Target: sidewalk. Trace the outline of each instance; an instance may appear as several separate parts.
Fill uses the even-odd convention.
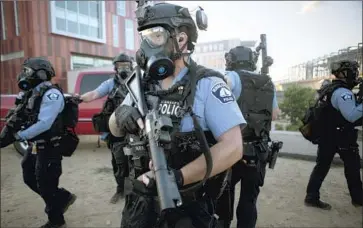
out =
[[[271,131],[271,139],[275,141],[283,141],[283,146],[279,154],[280,157],[284,157],[305,160],[312,161],[316,161],[317,151],[317,146],[306,140],[302,137],[300,132],[280,131]],[[80,138],[80,142],[79,148],[88,149],[88,148],[94,151],[98,150],[97,145],[97,141],[98,137],[94,135],[81,135]],[[336,154],[332,164],[336,164],[340,165],[343,164],[338,154]],[[362,156],[362,140],[359,140],[360,149],[359,147],[361,158]],[[101,139],[101,147],[106,147],[105,143]]]
[[[317,146],[308,141],[304,139],[300,132],[280,131],[271,131],[271,140],[278,140],[283,142],[283,146],[279,154],[279,156],[299,159],[312,161],[316,161],[317,151]],[[336,154],[334,159],[333,164],[343,164],[340,159],[338,154]],[[362,140],[359,140],[358,144],[360,145],[360,149],[359,147],[361,158],[362,156]]]

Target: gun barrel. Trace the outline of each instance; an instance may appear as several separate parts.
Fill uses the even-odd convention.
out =
[[[154,132],[152,126],[151,126],[154,122],[153,113],[149,113],[146,117],[146,121],[145,121],[149,142],[150,151],[151,159],[153,163],[154,170],[156,183],[160,206],[160,210],[162,211],[175,208],[181,205],[182,201],[175,179],[174,174],[169,171],[168,168],[163,148],[159,146],[155,139]]]

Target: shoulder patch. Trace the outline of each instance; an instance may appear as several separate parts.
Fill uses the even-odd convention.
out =
[[[49,100],[58,100],[59,98],[59,94],[53,93],[49,93],[47,96]]]
[[[344,101],[351,100],[353,99],[353,95],[349,92],[346,92],[342,94],[341,97]]]
[[[226,104],[235,101],[235,99],[231,91],[227,85],[223,82],[221,82],[214,85],[211,90],[212,95],[216,98],[223,104]]]

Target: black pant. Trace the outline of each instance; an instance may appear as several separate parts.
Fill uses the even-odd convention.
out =
[[[117,192],[123,192],[124,190],[124,185],[125,179],[128,175],[128,160],[123,151],[124,143],[122,142],[109,142],[109,147],[111,151],[112,160],[111,161],[113,172],[117,185]]]
[[[309,182],[307,188],[307,194],[306,199],[312,200],[316,200],[320,199],[320,195],[319,191],[322,184],[330,168],[331,163],[334,157],[337,152],[344,163],[344,171],[352,201],[362,202],[363,193],[362,188],[362,183],[360,173],[360,157],[359,153],[358,144],[350,147],[344,147],[348,149],[341,149],[337,146],[333,146],[326,143],[318,145],[316,164],[311,174]]]
[[[189,202],[183,202],[183,205],[179,208],[162,216],[158,213],[158,204],[155,196],[142,195],[134,191],[126,195],[125,206],[122,213],[121,228],[198,228],[215,228],[217,220],[214,216],[214,202],[207,195],[197,201]]]
[[[229,228],[232,220],[233,220],[235,186],[240,180],[241,186],[240,195],[236,211],[237,221],[237,228],[254,228],[257,221],[257,209],[256,205],[261,185],[263,187],[266,170],[266,163],[267,153],[261,153],[261,148],[251,145],[255,148],[248,148],[244,147],[244,151],[249,150],[253,150],[260,155],[261,158],[246,156],[243,159],[247,160],[247,164],[242,161],[237,162],[232,168],[232,175],[229,188],[226,188],[223,194],[217,203],[216,213],[219,217],[220,222],[219,227]],[[252,166],[250,161],[254,161],[254,164],[259,164],[256,166]]]
[[[58,188],[59,180],[62,173],[61,155],[51,146],[47,145],[37,145],[37,154],[35,155],[28,151],[23,157],[22,166],[24,183],[30,187],[31,189],[42,197],[46,205],[45,211],[48,215],[48,220],[55,224],[63,224],[64,222],[63,209],[71,195],[70,192],[62,188]]]

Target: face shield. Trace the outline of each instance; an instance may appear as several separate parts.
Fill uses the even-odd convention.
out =
[[[147,29],[146,29],[140,32],[139,33],[142,41],[145,41],[150,47],[151,48],[158,48],[165,45],[167,42],[170,35],[169,31],[160,26],[159,26],[151,28]]]

